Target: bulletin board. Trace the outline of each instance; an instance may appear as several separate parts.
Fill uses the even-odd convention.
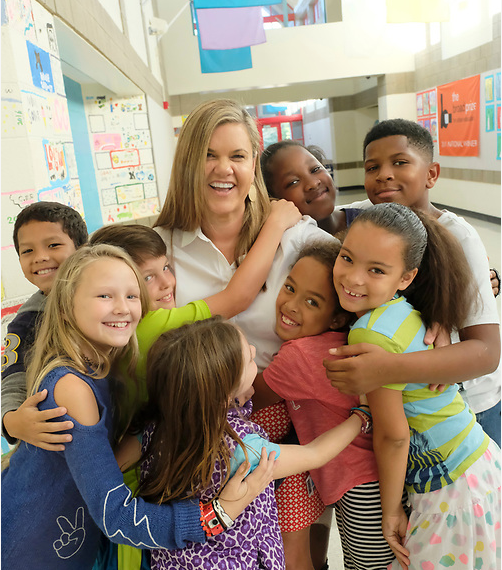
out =
[[[429,129],[434,139],[436,156],[440,156],[441,166],[459,168],[459,158],[465,158],[461,167],[483,170],[500,170],[501,142],[501,69],[492,69],[477,76],[435,87],[416,93],[417,109],[417,122]],[[453,133],[454,115],[458,116],[457,125],[461,131],[456,137]],[[448,126],[441,128],[441,121]],[[441,134],[445,145],[441,145]],[[443,135],[450,133],[447,137]]]
[[[95,168],[96,180],[99,191],[103,223],[110,223],[131,220],[156,215],[160,212],[157,184],[145,96],[141,95],[125,98],[118,98],[113,94],[106,92],[94,93],[84,88],[84,102]]]

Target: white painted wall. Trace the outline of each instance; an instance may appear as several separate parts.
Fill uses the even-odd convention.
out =
[[[408,24],[383,24],[383,30],[378,30],[378,42],[370,49],[372,38],[359,34],[354,36],[344,33],[344,23],[340,22],[327,24],[268,30],[266,43],[252,47],[253,68],[229,73],[201,74],[197,38],[192,35],[190,13],[187,7],[161,40],[162,51],[167,73],[167,91],[170,96],[205,91],[220,91],[246,89],[325,80],[410,71],[414,70],[413,40],[412,31],[408,35],[408,42],[404,44],[402,34],[410,29]],[[362,45],[369,45],[364,57],[353,55]],[[180,46],[183,46],[183,56],[180,58]]]
[[[145,38],[148,52],[149,66],[156,79],[161,83],[163,83],[159,54],[159,43],[160,39],[159,37],[148,34],[148,29],[150,18],[154,16],[154,12],[152,2],[152,0],[144,0],[142,7],[145,33]]]
[[[490,9],[490,0],[450,0],[450,21],[441,23],[442,54],[442,58],[446,59],[475,48],[491,41],[493,37],[493,29],[491,17],[493,10]]]
[[[100,3],[110,16],[114,22],[121,31],[125,31],[123,29],[121,14],[120,4],[119,0],[99,0]]]
[[[328,111],[330,101],[326,100],[316,100],[307,104],[302,110],[304,118],[303,122],[304,136],[304,141],[305,145],[316,145],[322,148],[328,160],[333,161],[334,155],[334,151],[332,143],[331,124]],[[320,111],[327,116],[316,120],[308,120],[307,114],[316,110]]]
[[[141,0],[122,0],[124,9],[123,16],[125,20],[128,32],[129,40],[132,46],[147,66],[148,64],[148,57],[143,20]]]
[[[174,127],[171,117],[168,112],[161,107],[151,98],[147,96],[147,102],[150,128],[155,165],[159,198],[161,208],[164,202],[168,187],[176,144],[173,132]]]
[[[378,102],[378,117],[380,121],[388,119],[399,118],[407,119],[413,121],[417,121],[416,100],[416,94],[414,93],[398,94],[390,95],[383,97],[379,97]]]

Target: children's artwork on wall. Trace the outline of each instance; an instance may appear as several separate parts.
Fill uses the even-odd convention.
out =
[[[3,86],[2,91],[2,135],[11,137],[24,136],[26,131],[22,101],[12,92],[13,90],[7,87]]]
[[[434,142],[437,142],[437,116],[436,93],[436,89],[434,88],[418,93],[416,97],[417,103],[417,122],[426,128],[431,133]]]
[[[11,28],[19,32],[27,39],[36,42],[36,34],[32,8],[31,0],[4,0],[2,3],[2,25],[8,23]]]
[[[94,151],[108,151],[113,150],[120,149],[122,145],[122,138],[120,134],[116,133],[104,133],[93,135],[93,147]]]
[[[497,72],[495,75],[495,97],[497,101],[501,101],[501,72]]]
[[[93,93],[90,87],[85,90],[84,104],[87,116],[96,171],[96,182],[98,187],[104,223],[113,223],[158,214],[160,210],[146,103],[143,95],[125,98],[118,98],[109,92]]]
[[[89,115],[88,118],[89,124],[89,128],[90,132],[95,133],[101,133],[105,132],[105,126],[104,117],[100,115]]]
[[[113,169],[124,168],[139,166],[140,162],[139,151],[136,149],[125,149],[123,150],[118,150],[110,151],[110,154],[112,166]]]
[[[78,178],[78,172],[73,142],[66,142],[68,143],[63,143],[64,151],[69,175],[71,179]]]
[[[488,103],[493,101],[494,99],[494,79],[493,75],[488,75],[490,76],[485,77],[485,101]]]
[[[34,86],[42,89],[50,93],[54,93],[54,87],[51,63],[50,54],[29,41],[26,41],[26,45],[28,50],[28,54],[33,82]]]
[[[490,132],[495,130],[495,110],[493,105],[486,105],[485,110],[485,128],[486,132]]]
[[[21,97],[23,104],[23,109],[28,135],[35,137],[46,136],[52,136],[54,132],[52,121],[52,110],[47,96],[31,91],[21,90]]]
[[[43,140],[44,149],[47,168],[51,185],[59,182],[65,182],[69,180],[69,176],[66,164],[66,161],[63,143],[54,143],[47,140]]]

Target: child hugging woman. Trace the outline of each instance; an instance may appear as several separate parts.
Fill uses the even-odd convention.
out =
[[[206,534],[201,524],[201,515],[213,506],[194,501],[184,501],[170,505],[154,505],[131,496],[131,491],[126,487],[112,450],[112,407],[116,404],[115,385],[108,377],[118,359],[128,357],[132,372],[137,362],[137,341],[133,332],[149,305],[144,281],[130,257],[120,248],[107,245],[83,246],[62,264],[49,298],[27,371],[29,394],[47,389],[47,396],[40,406],[41,411],[60,406],[68,411],[56,421],[71,421],[73,438],[61,452],[48,451],[23,442],[12,456],[9,467],[2,472],[2,567],[7,568],[26,568],[32,570],[89,570],[95,560],[102,531],[112,541],[144,548],[181,548],[191,541],[204,541]],[[255,472],[265,476],[263,481],[238,481],[230,496],[220,496],[220,502],[233,519],[268,484],[271,475],[262,461]]]
[[[233,523],[215,499],[224,483],[243,460],[248,460],[253,468],[259,458],[259,450],[263,447],[278,452],[273,476],[279,478],[323,465],[343,450],[361,431],[361,425],[368,431],[371,425],[369,413],[355,410],[338,426],[322,435],[306,446],[269,444],[263,430],[248,420],[257,367],[254,361],[255,349],[234,325],[217,317],[193,323],[165,333],[155,343],[148,354],[147,379],[149,398],[144,418],[150,422],[143,434],[143,475],[138,494],[150,501],[161,502],[175,498],[199,497],[204,501],[213,499],[215,528],[223,526],[225,533],[210,538],[205,545],[194,544],[183,550],[153,550],[151,567],[158,570],[188,568],[250,569],[263,568],[279,570],[284,568],[284,556],[273,487],[269,486]],[[136,455],[141,455],[137,439]]]
[[[355,315],[341,308],[333,283],[333,268],[340,250],[340,243],[315,242],[301,249],[297,260],[291,269],[276,299],[276,333],[284,342],[271,363],[256,379],[253,401],[257,410],[253,417],[260,414],[259,409],[283,398],[301,444],[306,444],[322,433],[344,421],[350,408],[359,405],[357,396],[346,395],[333,388],[327,380],[323,360],[328,357],[330,349],[344,345],[347,341],[348,323],[355,321]],[[384,569],[395,557],[381,533],[381,509],[377,467],[372,444],[372,434],[361,433],[336,457],[319,469],[312,470],[310,474],[324,504],[334,506],[345,566],[359,570]]]
[[[443,392],[430,390],[425,377],[423,384],[391,384],[367,394],[374,420],[374,449],[378,466],[383,515],[382,532],[398,558],[389,568],[417,569],[449,568],[500,569],[500,449],[483,431],[472,412],[459,395],[457,384],[449,385]],[[359,317],[349,333],[349,343],[363,342],[376,344],[393,353],[417,352],[429,349],[423,342],[425,327],[435,321],[447,330],[460,329],[469,307],[477,293],[472,284],[472,277],[461,247],[452,235],[433,219],[399,204],[389,203],[370,207],[358,216],[349,229],[333,271],[334,284],[342,306]],[[401,504],[401,491],[405,483],[413,510],[409,522]]]

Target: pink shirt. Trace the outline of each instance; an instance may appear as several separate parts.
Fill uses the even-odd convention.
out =
[[[348,418],[350,408],[359,405],[359,397],[342,394],[331,386],[322,362],[325,357],[336,358],[329,355],[328,350],[346,344],[347,334],[338,332],[329,332],[316,336],[302,338],[284,343],[270,365],[263,371],[263,376],[268,386],[286,401],[289,413],[295,427],[300,443],[305,444]],[[372,448],[372,434],[359,434],[348,447],[322,468],[311,471],[311,475],[323,501],[327,505],[334,503],[347,491],[358,485],[378,480],[378,471]]]

